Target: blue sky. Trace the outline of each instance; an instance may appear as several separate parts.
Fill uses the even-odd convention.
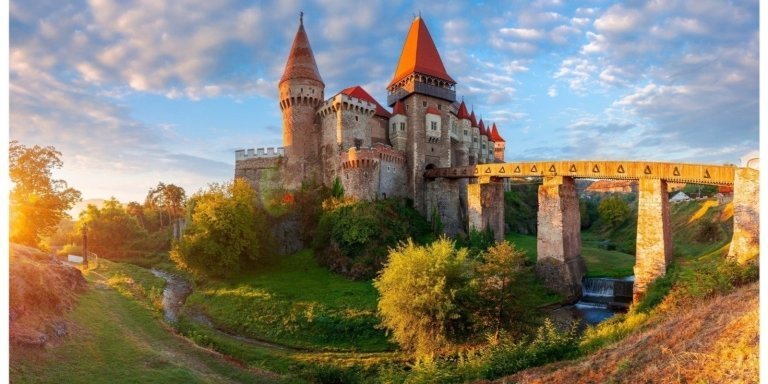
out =
[[[143,200],[148,189],[161,181],[182,186],[191,194],[209,183],[233,178],[235,149],[281,145],[281,123],[276,89],[301,12],[329,98],[348,86],[361,85],[383,104],[405,37],[415,13],[423,15],[449,73],[457,82],[457,93],[488,123],[495,122],[507,143],[507,160],[617,159],[719,163],[738,163],[741,156],[758,147],[759,56],[758,1],[510,1],[458,2],[408,1],[370,1],[356,5],[346,1],[239,1],[235,0],[57,1],[10,1],[10,139],[29,145],[53,145],[63,153],[64,168],[55,174],[90,198],[117,197],[120,201]]]

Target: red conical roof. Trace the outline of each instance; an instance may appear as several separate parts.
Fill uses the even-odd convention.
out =
[[[477,120],[476,122],[476,117],[473,110],[472,111],[469,117],[471,125],[472,128],[478,127]]]
[[[376,109],[375,115],[382,116],[388,118],[392,115],[384,108],[369,94],[360,86],[355,86],[344,89],[340,93],[354,97],[359,99],[364,100],[375,105]]]
[[[413,22],[406,38],[394,76],[388,87],[413,73],[418,73],[439,78],[454,83],[455,82],[447,73],[436,47],[427,28],[425,23],[421,17],[417,17]]]
[[[394,106],[392,115],[405,115],[405,110],[403,104],[399,101],[401,100],[397,100]]]
[[[494,142],[505,142],[505,141],[499,134],[495,122],[492,127],[491,136]]]
[[[291,49],[286,64],[284,72],[279,83],[281,83],[287,80],[300,78],[316,80],[324,85],[319,73],[309,41],[303,26],[303,20],[302,20],[292,44]]]
[[[486,132],[484,123],[481,117],[478,123],[479,133],[481,135],[486,135],[487,137],[487,132]]]
[[[458,109],[457,116],[457,118],[462,119],[468,119],[470,118],[465,104],[463,100],[462,101]]]

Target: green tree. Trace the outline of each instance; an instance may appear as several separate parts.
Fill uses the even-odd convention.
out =
[[[525,253],[506,240],[490,248],[481,255],[482,262],[477,265],[478,293],[480,306],[476,312],[480,319],[480,323],[488,330],[494,332],[494,337],[498,340],[501,330],[509,327],[514,317],[514,294],[515,284],[525,267]]]
[[[83,227],[87,230],[88,249],[102,257],[110,259],[123,259],[132,256],[132,252],[138,252],[135,245],[145,238],[147,234],[136,219],[128,213],[121,203],[113,197],[105,202],[101,209],[89,204],[85,211],[81,212],[77,225],[78,233],[82,233]]]
[[[190,210],[187,227],[181,239],[172,248],[171,259],[183,268],[196,274],[223,277],[235,273],[248,264],[263,261],[272,253],[273,243],[270,230],[265,215],[256,209],[255,200],[255,193],[246,180],[239,178],[232,183],[211,185],[209,190],[197,193],[191,197],[189,202]]]
[[[598,206],[598,212],[601,220],[610,228],[615,228],[629,218],[630,213],[630,209],[628,205],[624,200],[617,196],[610,196],[610,197],[603,199]]]
[[[81,200],[81,195],[79,191],[68,187],[65,181],[52,178],[52,170],[62,168],[61,153],[51,146],[45,147],[36,146],[27,147],[15,141],[11,141],[9,151],[9,173],[12,184],[10,196],[10,241],[36,247],[42,237],[51,233],[62,218],[68,217],[66,212],[77,202]]]
[[[468,310],[474,298],[472,264],[466,249],[455,249],[454,244],[448,238],[443,237],[427,246],[417,246],[411,241],[401,244],[390,251],[388,263],[373,282],[380,295],[378,310],[384,327],[391,330],[394,339],[403,349],[414,352],[419,356],[426,356],[438,353],[466,336],[471,325],[471,316]]]

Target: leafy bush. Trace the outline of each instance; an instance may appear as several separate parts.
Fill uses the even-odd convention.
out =
[[[472,263],[465,249],[456,250],[453,243],[445,237],[427,246],[417,246],[410,240],[394,249],[390,253],[388,263],[374,282],[374,287],[379,291],[380,297],[378,307],[383,326],[391,331],[393,339],[404,349],[415,352],[416,356],[424,356],[439,353],[467,335],[471,316],[467,303],[472,300],[473,293],[469,283],[472,277]]]
[[[628,219],[630,215],[630,209],[626,201],[617,196],[612,196],[602,200],[598,206],[598,211],[600,218],[603,222],[606,225],[610,228],[615,228]]]
[[[493,379],[514,373],[526,368],[540,365],[574,356],[577,351],[578,339],[576,335],[576,324],[574,324],[568,332],[559,332],[548,318],[543,325],[538,328],[533,338],[523,338],[517,341],[507,340],[494,348],[488,358],[483,371],[484,378]]]
[[[213,184],[208,191],[202,191],[192,196],[189,202],[189,223],[183,237],[174,245],[170,258],[182,268],[199,275],[218,276],[228,276],[253,263],[267,259],[272,254],[273,242],[265,215],[259,213],[255,206],[255,193],[245,179],[236,179],[234,183],[219,185]]]
[[[421,215],[408,205],[405,199],[387,199],[375,201],[345,201],[333,200],[325,202],[326,209],[320,217],[312,245],[320,263],[336,271],[354,279],[363,279],[372,278],[381,268],[385,260],[389,247],[408,238],[421,239],[431,239],[431,227]]]

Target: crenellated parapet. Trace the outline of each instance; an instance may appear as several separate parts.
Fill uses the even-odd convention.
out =
[[[254,158],[268,158],[279,157],[284,156],[285,152],[283,147],[266,147],[262,148],[258,148],[242,149],[235,151],[236,161],[239,161]]]
[[[326,116],[335,114],[341,110],[349,111],[367,115],[373,116],[376,111],[376,105],[368,101],[344,94],[340,93],[324,102],[317,111],[317,114],[324,118]]]

